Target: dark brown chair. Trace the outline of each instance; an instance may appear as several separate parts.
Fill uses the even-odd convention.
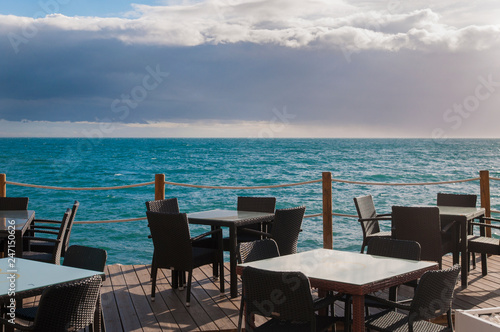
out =
[[[372,195],[367,195],[365,196],[355,197],[354,201],[359,219],[358,220],[362,228],[363,235],[363,239],[361,249],[362,254],[369,240],[375,237],[382,237],[391,238],[391,231],[380,231],[379,221],[386,220],[391,220],[391,214],[377,214],[373,200]]]
[[[61,257],[65,257],[66,250],[68,249],[70,238],[72,228],[79,205],[79,201],[75,201],[72,208],[67,227],[63,238],[61,250]],[[40,230],[51,230],[55,231],[59,230],[61,222],[56,220],[38,219],[34,219],[31,229]],[[55,243],[38,240],[37,239],[29,241],[29,250],[40,252],[44,252],[51,253],[54,249]],[[48,226],[43,224],[56,224],[59,226]]]
[[[276,197],[255,197],[239,196],[237,199],[237,211],[245,211],[275,213]],[[237,228],[237,243],[245,242],[249,242],[261,239],[261,236],[256,234],[251,233],[244,231],[247,229],[252,229],[260,231],[267,231],[266,225],[259,224],[247,225],[249,226],[241,227]],[[226,237],[223,241],[227,242],[230,240]],[[229,250],[227,247],[226,245],[226,249]]]
[[[278,246],[280,255],[282,256],[292,254],[297,252],[297,247],[298,239],[306,207],[304,206],[285,209],[276,209],[275,216],[270,233],[257,231],[252,229],[245,229],[245,231],[268,238],[275,240]]]
[[[62,265],[78,268],[91,270],[100,272],[104,272],[107,256],[106,250],[98,248],[77,245],[73,245],[68,248]],[[33,322],[35,320],[38,310],[38,306],[33,306],[35,307],[21,308],[16,309],[15,313],[16,317],[24,320]],[[100,311],[97,313],[99,321],[102,322],[102,308],[99,304]]]
[[[0,197],[0,210],[4,211],[7,210],[26,210],[28,209],[28,205],[29,199],[28,197]]]
[[[238,262],[241,263],[250,262],[258,260],[276,257],[279,257],[280,255],[277,243],[272,239],[264,239],[255,241],[239,243],[238,248]]]
[[[475,226],[479,227],[480,234],[476,235],[472,234],[468,235],[468,248],[469,252],[474,253],[481,253],[481,260],[482,274],[483,276],[487,275],[487,255],[500,255],[500,241],[498,238],[490,237],[486,236],[486,229],[500,229],[500,224],[494,224],[500,222],[500,219],[487,217],[483,217],[479,222],[474,222],[470,223],[471,226]],[[485,221],[494,222],[491,224],[484,223]]]
[[[452,303],[454,290],[460,270],[460,265],[455,265],[449,269],[436,271],[427,271],[421,278],[413,299],[410,305],[407,305],[386,300],[380,299],[381,303],[392,306],[392,308],[367,317],[365,320],[365,325],[369,330],[384,331],[432,331],[441,332],[446,331],[453,332],[452,311]],[[447,314],[447,326],[439,325],[428,321],[444,314]],[[403,313],[393,309],[402,309],[409,313]]]
[[[7,327],[19,329],[23,331],[45,331],[58,332],[75,331],[85,328],[93,323],[94,316],[102,282],[101,276],[95,274],[95,276],[81,280],[66,283],[52,286],[44,290],[41,296],[33,325],[29,326],[10,323],[8,319],[4,318],[0,318],[1,324]]]
[[[71,213],[71,209],[68,208],[65,213],[59,227],[58,231],[47,230],[34,228],[30,230],[30,233],[35,235],[38,234],[49,234],[56,235],[56,238],[45,238],[37,236],[23,236],[24,243],[28,243],[27,247],[29,248],[29,242],[35,240],[42,242],[47,242],[53,244],[51,252],[34,251],[30,249],[28,250],[23,250],[22,258],[44,262],[51,263],[59,265],[60,263],[61,254],[64,236],[65,236],[67,227]]]
[[[242,298],[245,315],[245,331],[326,331],[334,325],[337,318],[329,316],[318,316],[314,312],[331,304],[331,299],[327,298],[323,301],[314,302],[311,293],[311,287],[308,279],[302,272],[280,272],[263,270],[250,267],[246,267],[243,271],[242,278],[243,289]],[[270,318],[267,322],[259,326],[255,326],[253,319],[254,315]],[[238,331],[242,331],[242,325],[240,321]]]
[[[421,247],[421,259],[425,260],[438,262],[440,267],[442,266],[442,256],[448,253],[453,253],[453,261],[458,263],[458,246],[456,240],[457,236],[452,234],[457,234],[455,228],[455,222],[450,222],[445,228],[441,227],[440,215],[438,207],[418,207],[392,206],[392,235],[394,239],[415,241],[419,243]]]
[[[187,284],[186,305],[189,306],[190,300],[192,273],[193,269],[197,267],[209,264],[218,264],[220,270],[219,275],[214,277],[220,276],[220,293],[224,292],[224,271],[221,229],[216,229],[193,238],[190,237],[188,219],[186,213],[165,213],[148,211],[146,212],[153,241],[154,249],[154,257],[151,269],[152,286],[151,299],[154,302],[157,273],[158,268],[164,268],[173,269],[182,273],[188,272]],[[198,239],[215,233],[219,241],[219,245],[217,249],[193,247],[193,241]]]
[[[437,193],[437,206],[443,206],[466,207],[476,207],[477,201],[477,195],[467,194],[457,194],[441,193]],[[474,269],[476,265],[474,252],[469,251],[471,256],[470,258]],[[472,234],[473,230],[471,225],[469,225],[468,234]],[[446,228],[446,219],[442,219],[442,226]]]
[[[170,198],[168,199],[149,201],[146,202],[147,211],[157,212],[170,213],[178,213],[180,212],[177,198]]]
[[[437,206],[445,206],[466,207],[476,207],[477,201],[477,195],[462,194],[437,193]]]
[[[419,261],[421,254],[421,249],[419,243],[415,241],[399,240],[382,237],[374,237],[367,243],[367,254],[371,255],[412,260]],[[352,299],[350,295],[346,295],[343,300],[346,302],[345,308],[344,331],[351,331],[350,321],[351,315],[351,307]],[[368,309],[371,307],[386,309],[388,306],[378,301],[378,297],[375,295],[369,294],[365,296],[365,305],[367,313],[369,313]],[[397,301],[397,292],[398,286],[390,287],[389,294],[389,299],[395,302]],[[418,284],[416,280],[405,284],[405,285],[416,288]]]

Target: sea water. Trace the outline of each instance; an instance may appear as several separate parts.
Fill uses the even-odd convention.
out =
[[[492,177],[500,177],[500,140],[487,139],[483,140],[462,139],[446,140],[418,139],[222,139],[180,138],[176,139],[96,138],[1,138],[2,150],[0,157],[0,173],[5,173],[8,181],[31,184],[62,187],[106,187],[127,185],[154,181],[155,174],[165,174],[166,181],[186,184],[216,186],[266,186],[296,183],[321,179],[323,172],[331,172],[334,179],[382,183],[414,183],[448,181],[477,178],[480,170],[489,170]],[[23,187],[7,184],[7,196],[29,196],[29,209],[36,210],[36,218],[61,219],[65,210],[77,200],[81,203],[75,220],[111,220],[145,217],[145,202],[154,199],[154,185],[126,189],[98,191],[64,191]],[[305,185],[281,188],[241,190],[205,189],[166,185],[166,197],[178,197],[181,212],[191,212],[219,208],[235,209],[237,196],[276,196],[278,209],[306,205],[306,215],[322,213],[322,183],[314,183]],[[84,224],[74,226],[70,243],[100,247],[108,251],[108,264],[150,264],[153,248],[146,219],[132,222]],[[333,213],[356,215],[353,197],[372,194],[379,213],[390,212],[391,205],[435,205],[437,192],[479,194],[479,181],[461,183],[419,186],[377,186],[333,182]],[[333,216],[334,249],[359,251],[362,237],[361,227],[355,218]],[[305,218],[297,247],[300,251],[322,247],[322,217]],[[491,181],[491,195],[492,209],[500,209],[498,181]],[[206,226],[191,225],[192,235],[207,231]]]

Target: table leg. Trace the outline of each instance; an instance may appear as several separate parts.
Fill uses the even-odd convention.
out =
[[[467,218],[464,216],[459,218],[460,233],[461,243],[461,285],[463,289],[467,288],[468,284],[468,260],[467,233],[468,227],[467,222]]]
[[[20,231],[16,231],[15,234],[15,243],[16,257],[21,258],[22,256],[23,250],[23,246],[22,235]]]
[[[229,239],[230,243],[229,247],[230,261],[230,296],[233,298],[238,296],[236,267],[237,263],[236,251],[237,249],[237,235],[236,228],[233,224],[233,226],[229,227]]]
[[[353,313],[353,331],[356,332],[361,332],[365,331],[365,326],[364,299],[364,295],[352,295]]]

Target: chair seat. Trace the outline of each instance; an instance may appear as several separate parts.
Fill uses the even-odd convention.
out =
[[[27,259],[45,262],[52,263],[54,263],[53,258],[54,260],[54,257],[52,253],[48,253],[31,251],[23,251],[22,257],[23,259]]]
[[[197,247],[193,247],[193,264],[195,267],[200,266],[211,263],[217,258],[218,253],[216,249],[206,248]]]
[[[380,232],[374,233],[366,236],[367,238],[380,237],[386,237],[390,238],[391,236],[391,231],[382,231]]]
[[[36,314],[38,310],[38,306],[33,306],[35,307],[21,308],[17,308],[15,311],[15,313],[16,317],[25,320],[30,321],[34,321]]]
[[[308,323],[304,324],[284,322],[277,319],[272,319],[252,330],[254,331],[271,332],[296,332],[309,331],[310,329]],[[316,331],[326,331],[338,320],[333,317],[327,316],[316,316]]]
[[[45,242],[47,241],[34,240],[32,240],[29,242],[30,250],[40,252],[52,253],[54,249],[55,243]]]
[[[405,332],[409,331],[408,324],[408,315],[393,311],[384,311],[370,316],[365,320],[365,324],[367,328],[374,329],[379,331]],[[418,321],[413,323],[414,331],[433,332],[438,332],[453,331],[448,327],[426,321]]]
[[[467,237],[468,241],[469,251],[474,252],[486,252],[492,254],[500,255],[500,240],[494,238],[484,237],[476,235],[470,235]]]

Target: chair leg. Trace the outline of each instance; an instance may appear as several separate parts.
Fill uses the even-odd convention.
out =
[[[483,253],[481,255],[482,274],[484,276],[488,275],[487,274],[487,255]]]
[[[151,290],[151,301],[155,301],[155,293],[156,283],[157,273],[157,269],[156,267],[152,267],[151,272],[152,289]]]
[[[186,296],[186,306],[189,307],[190,305],[191,288],[192,272],[192,268],[188,273],[187,287]]]
[[[171,279],[172,289],[177,289],[179,286],[179,271],[172,269],[171,272]]]
[[[224,274],[224,265],[223,261],[222,261],[218,263],[219,267],[219,276],[220,288],[220,292],[223,293],[225,292],[225,286],[224,279],[225,281]]]

